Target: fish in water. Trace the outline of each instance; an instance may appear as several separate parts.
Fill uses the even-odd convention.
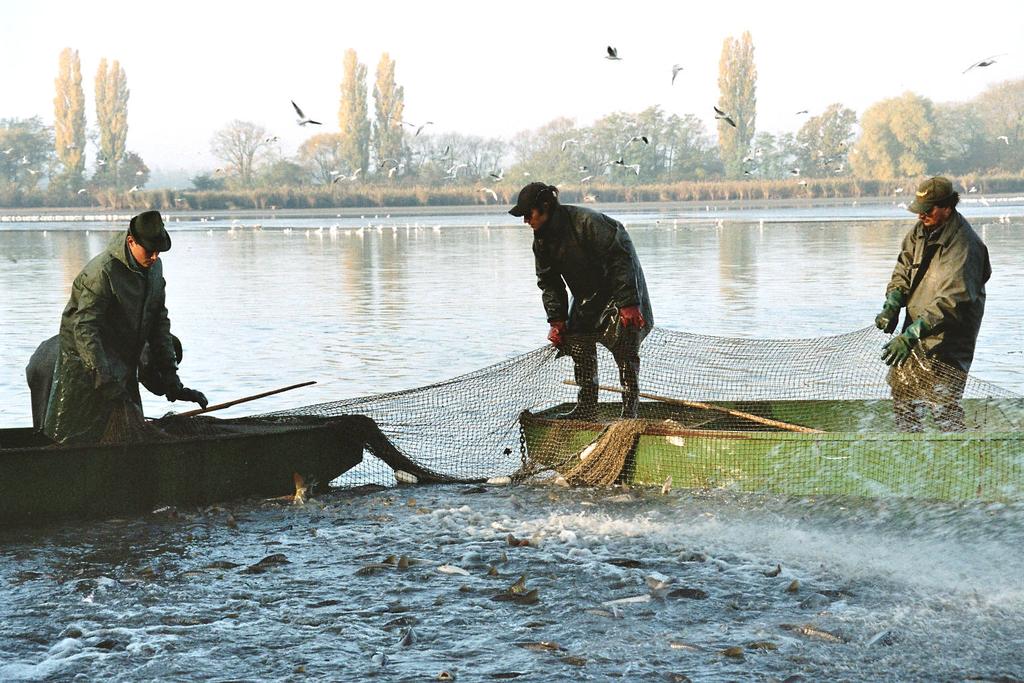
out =
[[[683,587],[670,591],[667,595],[668,598],[682,598],[700,600],[707,599],[708,593],[700,589]]]
[[[501,593],[494,595],[491,599],[498,602],[512,602],[516,604],[527,605],[539,603],[539,593],[538,589],[533,589],[522,593]]]
[[[437,567],[438,572],[445,574],[453,575],[470,576],[470,573],[466,570],[457,566],[444,564]]]
[[[526,547],[530,546],[530,541],[527,539],[517,539],[513,534],[509,533],[506,539],[509,546],[514,547]]]
[[[492,596],[492,600],[500,602],[513,602],[517,604],[534,604],[539,602],[539,593],[538,589],[529,589],[526,585],[526,579],[524,574],[514,583],[503,592]]]
[[[246,568],[242,573],[253,574],[266,572],[270,567],[291,563],[283,553],[276,553],[265,557],[258,562]]]
[[[515,643],[516,646],[533,651],[550,652],[564,651],[565,649],[556,642],[550,641],[540,641],[536,642],[519,642]]]
[[[293,503],[299,505],[305,504],[308,498],[308,487],[304,478],[297,472],[293,472],[293,480],[295,488]]]
[[[630,597],[616,599],[603,602],[602,604],[606,606],[610,606],[626,604],[634,604],[651,602],[651,594],[644,594]]]
[[[780,628],[793,632],[806,637],[834,643],[842,643],[846,640],[840,635],[821,629],[809,624],[798,625],[790,624],[779,624]]]
[[[778,576],[781,572],[781,564],[777,564],[775,568],[771,570],[763,572],[764,576],[769,577],[774,577]]]

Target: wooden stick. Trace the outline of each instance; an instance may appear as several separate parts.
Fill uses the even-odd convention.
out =
[[[638,391],[638,396],[665,403],[698,409],[716,411],[750,421],[788,431],[803,433],[825,433],[821,430],[802,426],[766,418],[742,411],[706,403],[666,397]],[[625,392],[621,388],[599,385],[599,389],[610,392],[621,394]],[[579,386],[574,380],[566,380],[562,383],[572,386]]]
[[[292,390],[298,388],[316,384],[316,381],[309,381],[277,389],[211,406],[192,410],[170,416],[176,418],[189,417],[227,408],[236,405]]]

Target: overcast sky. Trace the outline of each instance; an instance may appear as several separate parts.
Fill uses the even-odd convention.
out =
[[[670,113],[699,115],[714,131],[712,106],[718,100],[717,67],[723,39],[750,30],[755,45],[759,131],[782,132],[799,128],[798,109],[818,113],[833,101],[860,111],[877,100],[910,90],[938,101],[969,99],[994,82],[1024,77],[1024,1],[952,2],[672,2],[486,2],[317,2],[89,2],[0,0],[0,118],[39,116],[51,124],[59,50],[69,46],[80,51],[89,127],[94,126],[93,81],[100,58],[122,62],[130,87],[128,149],[138,152],[153,170],[213,168],[208,145],[213,132],[234,119],[254,121],[280,137],[283,153],[292,154],[304,138],[322,130],[297,126],[288,100],[293,99],[312,117],[324,122],[323,131],[336,131],[343,53],[351,46],[367,66],[370,89],[379,55],[386,50],[397,61],[397,82],[405,88],[406,121],[435,121],[434,131],[504,137],[566,115],[584,126],[613,111],[636,112],[656,104]],[[993,66],[961,74],[974,61],[1005,52]],[[617,46],[622,62],[604,60],[606,45]],[[685,68],[671,86],[671,66],[677,63]],[[87,162],[91,168],[96,155],[90,147]]]

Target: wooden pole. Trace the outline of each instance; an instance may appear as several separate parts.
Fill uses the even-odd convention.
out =
[[[742,411],[706,403],[661,396],[639,391],[638,396],[660,402],[692,408],[719,412],[750,421],[783,430],[804,433],[825,433],[821,430],[802,426],[762,417]],[[621,388],[599,385],[600,390],[621,394],[625,392]],[[566,380],[562,383],[572,386],[578,386],[574,380]]]
[[[192,410],[170,416],[174,418],[180,418],[193,416],[203,414],[259,399],[288,391],[298,388],[316,384],[316,381],[305,382],[269,391],[210,406],[204,409],[202,408]]]

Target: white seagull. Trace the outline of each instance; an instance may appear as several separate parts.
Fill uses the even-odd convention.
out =
[[[79,195],[81,195],[87,192],[87,190],[86,188],[82,188],[77,191],[78,196]]]
[[[127,191],[130,193],[131,193],[139,191],[141,189],[137,186],[139,185],[132,185],[134,186]]]
[[[413,123],[403,121],[402,123],[416,129],[413,135],[414,138],[420,134],[420,133],[426,126],[435,124],[431,121],[426,121],[425,123],[418,126]]]
[[[618,55],[617,48],[611,46],[607,46],[607,55],[604,57],[609,60],[622,60]]]
[[[580,184],[589,182],[593,177],[593,175],[589,175],[584,177],[578,182],[582,183]]]
[[[446,172],[450,178],[454,179],[457,175],[458,171],[462,168],[468,167],[468,163],[454,163]]]
[[[1003,141],[1006,145],[1010,144],[1008,137],[1009,136],[1004,135],[1000,136],[999,136],[995,139]]]
[[[321,122],[307,118],[299,106],[292,100],[291,103],[295,111],[299,117],[297,121],[299,126],[304,126],[308,124],[321,125]]]
[[[488,175],[496,181],[501,181],[504,177],[503,173],[503,169],[499,169],[497,173],[492,172]]]
[[[715,115],[715,119],[719,119],[723,120],[728,124],[734,127],[737,127],[735,121],[722,110],[716,106],[714,106]]]
[[[498,201],[498,197],[496,193],[493,189],[485,187],[480,187],[482,188],[478,188],[478,191],[488,193],[494,200],[496,202]]]
[[[647,136],[643,135],[633,136],[626,142],[627,145],[634,142],[642,142],[645,144],[649,144],[649,140]]]
[[[567,146],[573,144],[578,144],[578,139],[565,139],[561,144],[561,151],[564,152]]]
[[[14,148],[12,147],[5,150],[3,150],[3,154],[8,155],[9,155],[12,153]]]
[[[976,68],[986,67],[996,63],[996,57],[1000,57],[1005,55],[1007,53],[1004,53],[992,56],[991,56],[976,62],[965,69],[962,73],[965,74],[972,69]]]
[[[679,72],[683,70],[682,66],[678,64],[674,64],[672,68],[672,74],[671,83],[673,86]]]

